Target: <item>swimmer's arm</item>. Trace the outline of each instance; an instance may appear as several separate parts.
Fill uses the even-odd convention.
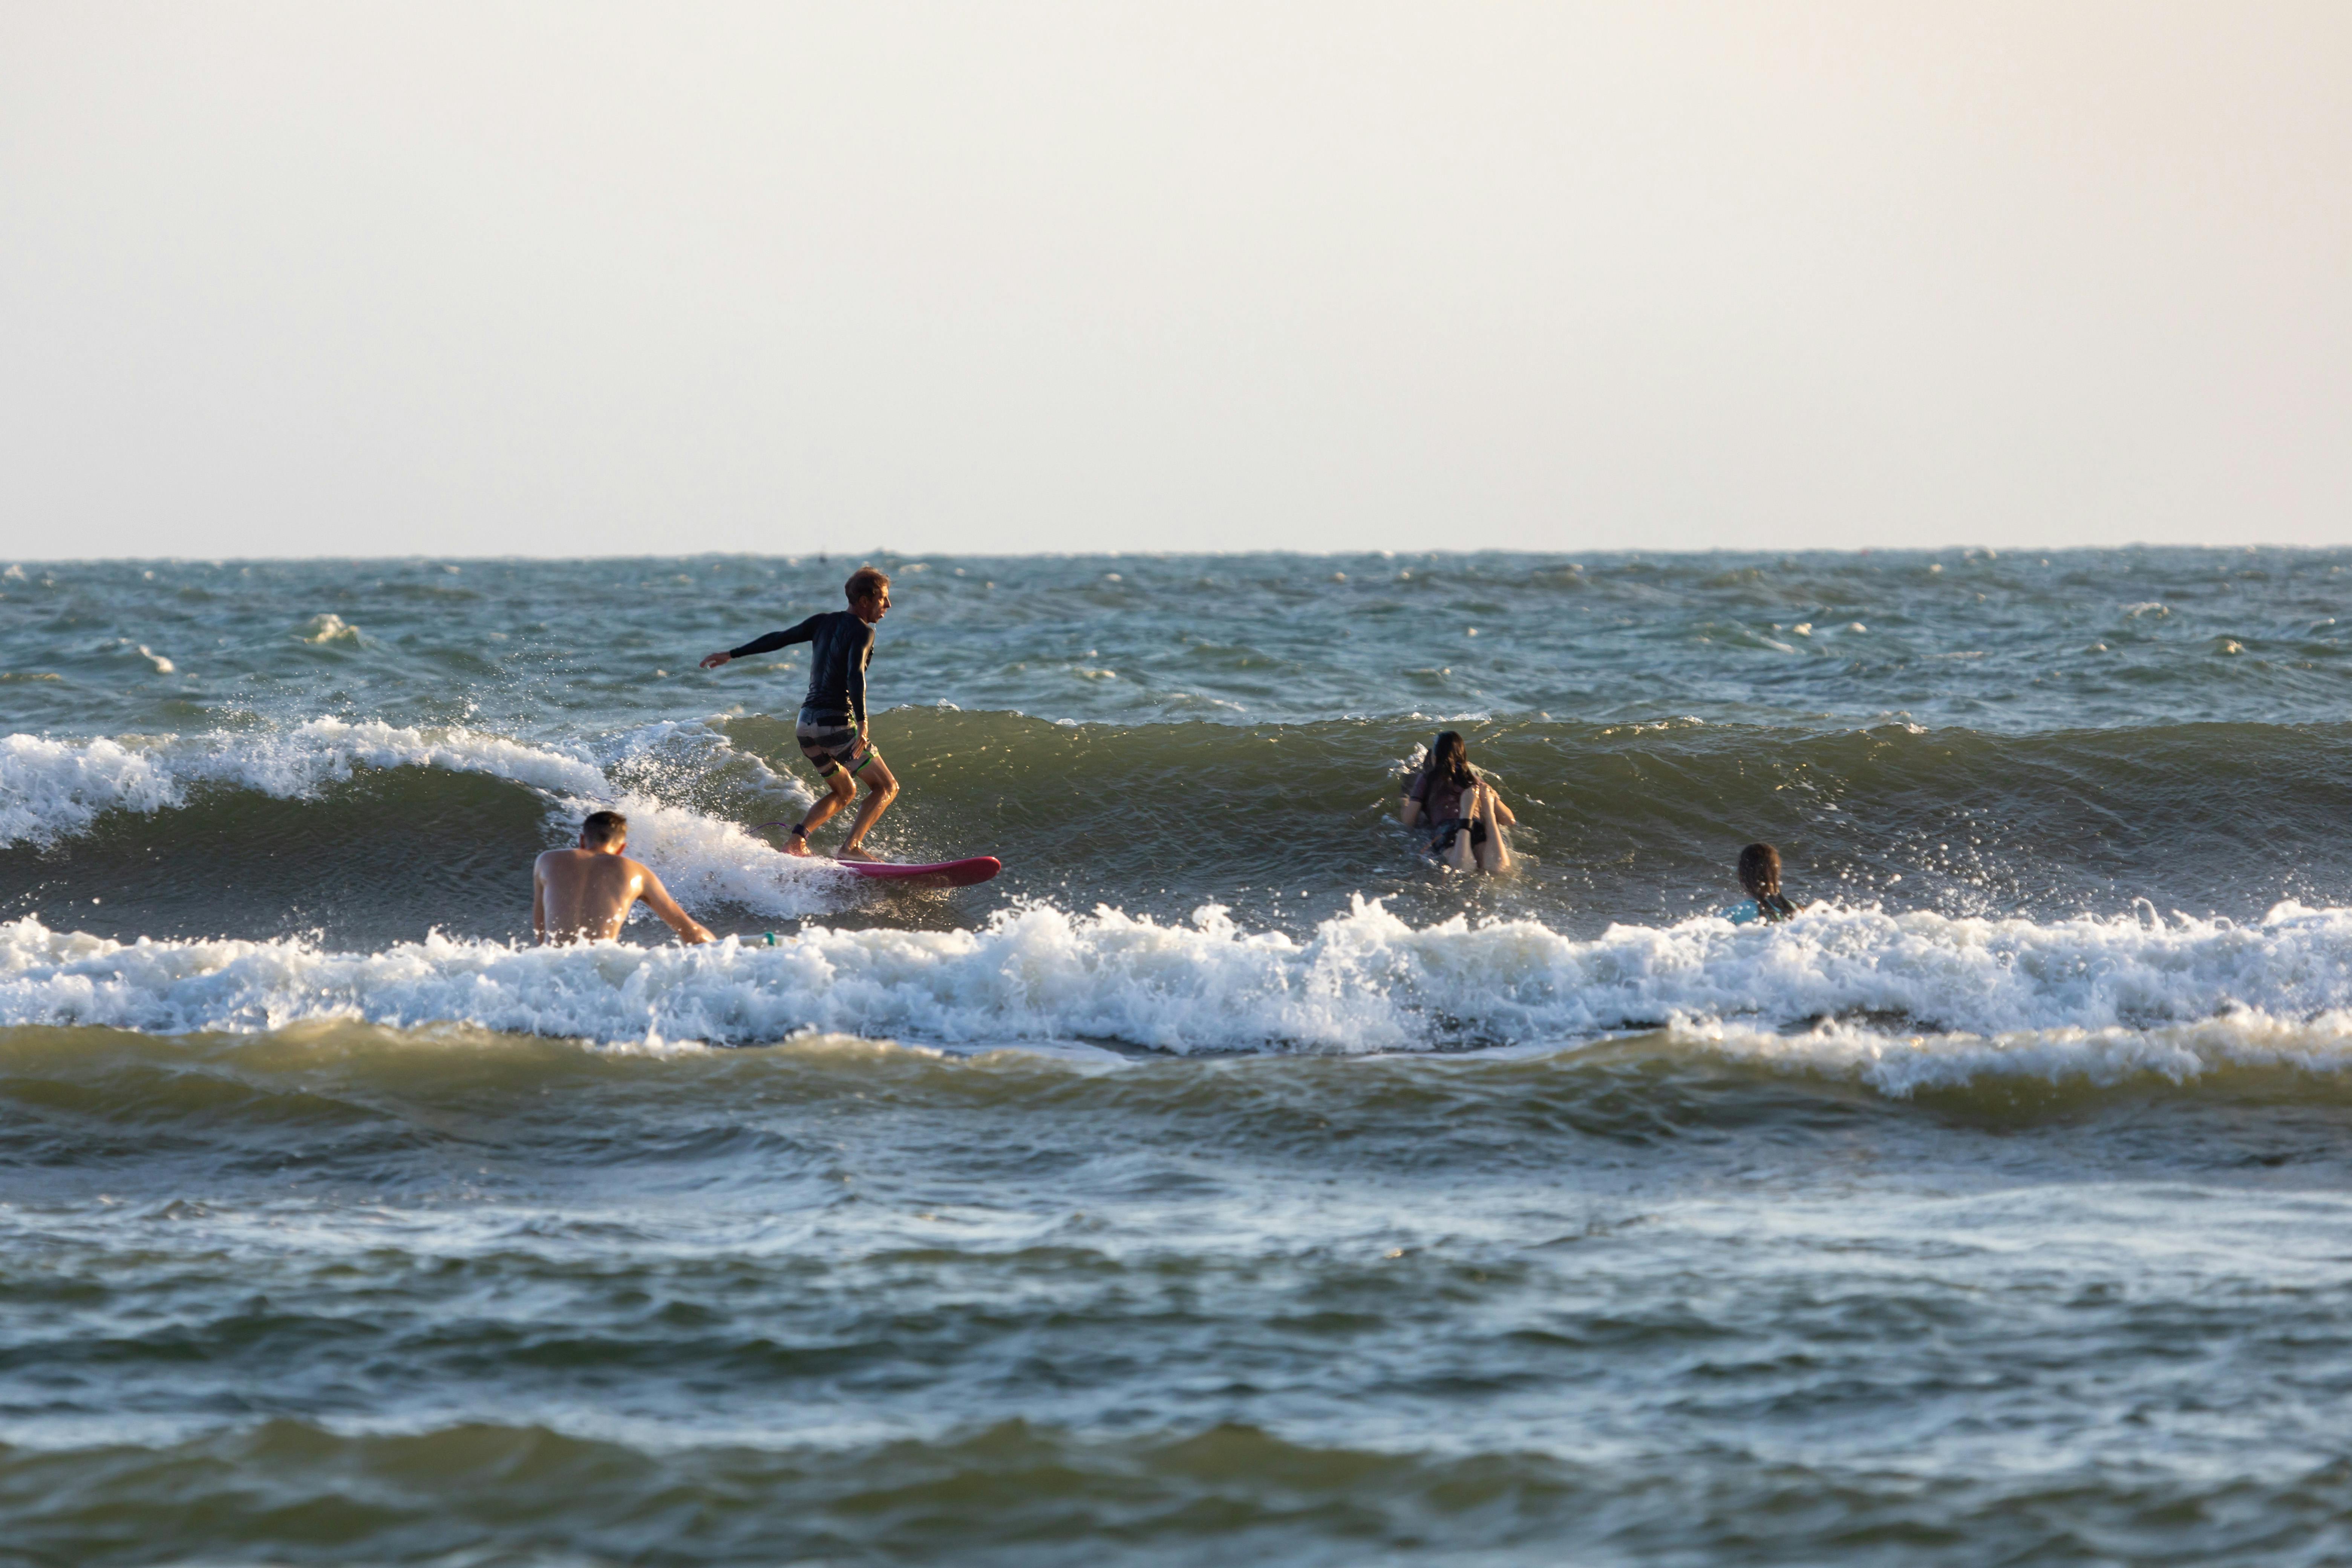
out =
[[[1409,828],[1414,827],[1420,825],[1423,809],[1422,802],[1408,795],[1401,797],[1400,816],[1402,825]]]
[[[709,942],[714,940],[713,934],[687,913],[667,893],[656,876],[649,868],[642,871],[641,896],[647,906],[677,933],[683,942],[689,945]]]
[[[544,945],[546,942],[545,890],[543,878],[539,862],[535,859],[532,879],[533,883],[531,922],[536,944]]]
[[[790,645],[812,640],[816,616],[813,616],[786,630],[770,633],[735,648],[708,656],[701,661],[701,668],[713,668],[737,658],[768,652]]]

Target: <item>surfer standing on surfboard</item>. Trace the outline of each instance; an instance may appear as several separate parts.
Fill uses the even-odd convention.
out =
[[[809,684],[797,725],[798,744],[830,788],[791,829],[783,849],[795,856],[810,856],[809,834],[850,804],[861,777],[867,793],[837,858],[867,861],[877,859],[863,847],[864,838],[898,794],[896,779],[866,735],[866,675],[874,647],[876,626],[890,606],[890,579],[870,564],[853,573],[845,585],[848,611],[815,614],[796,626],[701,659],[701,668],[715,668],[735,659],[803,642],[813,644]]]

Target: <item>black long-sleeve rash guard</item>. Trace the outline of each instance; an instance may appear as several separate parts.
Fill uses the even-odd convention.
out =
[[[813,645],[809,686],[803,705],[805,710],[826,715],[847,714],[860,729],[866,722],[866,676],[875,640],[875,628],[851,611],[815,614],[787,630],[772,632],[730,651],[730,658],[740,658],[805,641]]]

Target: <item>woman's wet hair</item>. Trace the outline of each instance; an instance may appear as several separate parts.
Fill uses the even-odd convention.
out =
[[[1427,767],[1433,778],[1444,779],[1466,789],[1477,782],[1466,760],[1466,748],[1461,733],[1451,730],[1438,733],[1433,745]]]
[[[1759,900],[1779,892],[1781,877],[1780,855],[1775,847],[1767,843],[1750,843],[1740,851],[1737,873],[1744,889]]]

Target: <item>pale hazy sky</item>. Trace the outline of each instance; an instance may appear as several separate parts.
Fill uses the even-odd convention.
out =
[[[2352,4],[2101,4],[1147,5],[0,4],[0,554],[20,555],[1696,547],[2352,542]]]

